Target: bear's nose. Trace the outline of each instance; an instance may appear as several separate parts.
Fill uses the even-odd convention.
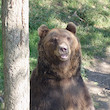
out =
[[[68,46],[64,43],[63,43],[59,45],[59,52],[60,54],[64,54],[68,53]]]

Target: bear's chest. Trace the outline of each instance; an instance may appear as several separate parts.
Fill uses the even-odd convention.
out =
[[[77,81],[71,80],[65,80],[58,82],[52,81],[54,80],[50,80],[44,83],[40,83],[39,82],[38,87],[41,87],[36,92],[34,95],[33,93],[36,105],[39,109],[34,109],[37,110],[81,110],[79,109],[80,105],[80,102],[81,104],[83,100],[79,97],[83,97],[82,94],[83,89],[82,89],[81,85]]]

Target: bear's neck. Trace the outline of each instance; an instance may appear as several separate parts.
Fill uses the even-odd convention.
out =
[[[73,76],[76,76],[80,74],[81,62],[81,58],[79,55],[78,57],[74,57],[74,58],[69,60],[65,62],[62,62],[54,64],[50,63],[45,59],[39,58],[38,61],[38,71],[39,75],[46,75],[44,76],[51,78],[49,77],[54,78],[60,79],[69,78]]]

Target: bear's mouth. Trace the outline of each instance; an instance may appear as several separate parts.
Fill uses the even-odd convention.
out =
[[[56,57],[57,55],[57,58],[61,61],[67,61],[69,59],[70,55],[70,53],[64,53],[62,54],[57,51],[54,51],[55,55]]]
[[[69,54],[61,54],[59,57],[61,61],[65,61],[69,59]]]
[[[67,61],[69,59],[71,51],[70,50],[69,46],[65,43],[60,43],[62,44],[58,45],[54,52],[54,55],[58,57],[57,58],[61,61]]]

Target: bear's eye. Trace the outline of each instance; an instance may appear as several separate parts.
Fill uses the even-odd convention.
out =
[[[49,41],[52,43],[55,41],[52,39]]]
[[[53,38],[49,41],[51,42],[55,42],[56,43],[57,42],[57,38]]]
[[[67,40],[70,41],[72,39],[69,37],[67,37]]]

